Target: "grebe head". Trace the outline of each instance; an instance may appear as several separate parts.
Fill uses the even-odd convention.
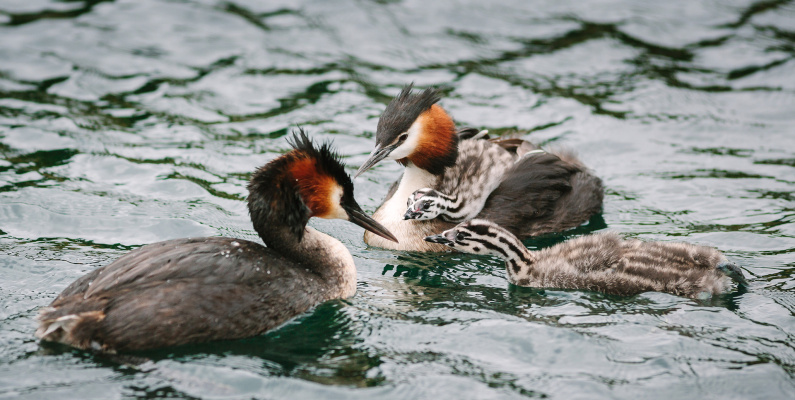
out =
[[[513,235],[495,223],[486,220],[474,219],[460,224],[439,234],[426,237],[424,240],[429,242],[442,244],[462,252],[474,254],[499,256],[498,257],[505,259],[507,252],[502,248],[506,246],[515,246],[512,240],[507,240]]]
[[[442,198],[440,196],[439,192],[429,188],[423,188],[416,191],[410,195],[407,201],[407,210],[404,215],[404,219],[428,220],[433,219],[440,215],[445,209]]]
[[[300,241],[305,227],[310,217],[348,220],[366,229],[387,239],[397,242],[396,238],[383,226],[364,213],[354,198],[354,187],[337,155],[328,142],[316,147],[300,127],[293,135],[290,141],[293,150],[270,162],[256,171],[253,175],[248,186],[249,192],[248,202],[250,215],[255,228],[267,244],[275,228],[284,227]]]
[[[437,103],[440,99],[439,90],[430,88],[418,93],[412,93],[413,84],[409,84],[389,103],[379,119],[376,135],[376,146],[368,159],[355,174],[355,178],[384,159],[394,160],[406,165],[410,162],[434,174],[441,174],[445,168],[454,164],[457,157],[457,136],[453,120]]]

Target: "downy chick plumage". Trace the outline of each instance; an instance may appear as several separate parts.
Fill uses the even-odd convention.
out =
[[[508,231],[490,221],[476,219],[464,222],[440,234],[430,236],[425,239],[467,253],[497,256],[505,260],[508,280],[511,284],[530,287],[588,290],[618,295],[633,295],[654,290],[692,298],[703,299],[729,291],[732,279],[742,286],[748,285],[740,268],[726,259],[719,251],[713,248],[685,243],[665,242],[645,242],[634,239],[624,239],[618,234],[609,232],[583,236],[537,251],[528,250],[522,242]]]

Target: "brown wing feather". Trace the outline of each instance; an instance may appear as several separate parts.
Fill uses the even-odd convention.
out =
[[[528,155],[506,173],[500,186],[491,194],[478,218],[488,219],[504,227],[520,238],[561,231],[579,226],[601,210],[603,197],[603,187],[600,179],[592,174],[579,163],[568,162],[551,153]],[[572,158],[572,154],[566,153],[566,158]]]

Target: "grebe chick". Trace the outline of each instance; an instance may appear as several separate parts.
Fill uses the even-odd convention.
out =
[[[389,242],[366,232],[363,240],[369,245],[400,250],[431,251],[448,251],[447,247],[424,241],[424,237],[454,227],[455,223],[439,218],[424,220],[404,219],[407,198],[419,189],[428,188],[448,195],[454,192],[465,193],[471,204],[483,204],[476,217],[494,221],[522,238],[574,228],[589,220],[591,216],[601,211],[603,195],[602,183],[571,152],[529,154],[538,147],[519,139],[484,139],[474,130],[457,131],[453,119],[436,103],[440,100],[439,91],[431,88],[418,93],[412,92],[412,85],[407,85],[387,106],[378,121],[375,150],[357,171],[356,177],[383,160],[394,160],[405,166],[403,175],[389,190],[383,203],[372,216],[400,239],[398,243]]]
[[[254,172],[248,185],[248,206],[253,226],[267,247],[245,240],[222,237],[177,239],[147,245],[128,253],[110,264],[92,271],[71,284],[47,307],[41,310],[36,336],[43,340],[59,342],[79,348],[110,352],[139,350],[224,339],[235,339],[258,335],[276,327],[323,301],[352,296],[356,290],[356,269],[351,254],[341,242],[306,225],[311,217],[348,220],[390,240],[396,240],[389,231],[366,215],[354,199],[352,182],[328,142],[316,148],[302,130],[292,136],[293,150],[273,160]]]
[[[698,299],[705,299],[731,289],[731,279],[743,286],[747,284],[739,267],[729,261],[716,249],[684,243],[648,242],[632,239],[624,239],[615,233],[599,233],[576,238],[539,251],[530,251],[511,233],[490,221],[476,219],[465,222],[440,234],[427,237],[428,241],[445,245],[465,253],[493,255],[505,259],[508,279],[511,284],[530,287],[589,290],[618,295],[633,295],[649,291],[663,292]]]
[[[467,177],[462,177],[457,186],[450,188],[453,192],[445,193],[429,188],[418,189],[410,195],[407,201],[407,208],[403,219],[430,220],[438,217],[448,222],[459,223],[476,217],[484,207],[488,195],[501,183],[502,177],[494,182],[484,182],[480,178],[477,183],[484,187],[474,187],[473,182],[468,182]],[[537,149],[528,152],[518,158],[515,163],[522,163],[525,157],[532,157],[537,154],[547,154],[544,150]],[[506,173],[510,174],[509,168]]]
[[[433,219],[438,217],[449,222],[462,222],[476,215],[482,207],[473,206],[472,202],[466,202],[463,197],[456,194],[452,195],[446,195],[430,188],[422,188],[414,192],[407,200],[407,209],[404,215],[404,219],[425,220]]]

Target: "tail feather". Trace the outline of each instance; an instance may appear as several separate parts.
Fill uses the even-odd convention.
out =
[[[60,317],[54,320],[47,320],[43,321],[35,333],[36,337],[43,340],[52,341],[60,341],[63,336],[72,330],[79,321],[79,317],[75,315],[69,315],[67,316]]]
[[[42,310],[38,317],[40,324],[34,335],[41,340],[64,343],[79,348],[85,349],[89,347],[90,341],[83,337],[81,330],[79,327],[83,322],[91,322],[95,323],[103,320],[105,316],[102,311],[91,311],[52,317],[52,314],[59,310],[49,307]]]
[[[719,264],[718,264],[717,268],[733,280],[739,285],[743,287],[748,287],[748,282],[745,278],[743,273],[740,267],[735,264],[728,261],[725,261]]]

